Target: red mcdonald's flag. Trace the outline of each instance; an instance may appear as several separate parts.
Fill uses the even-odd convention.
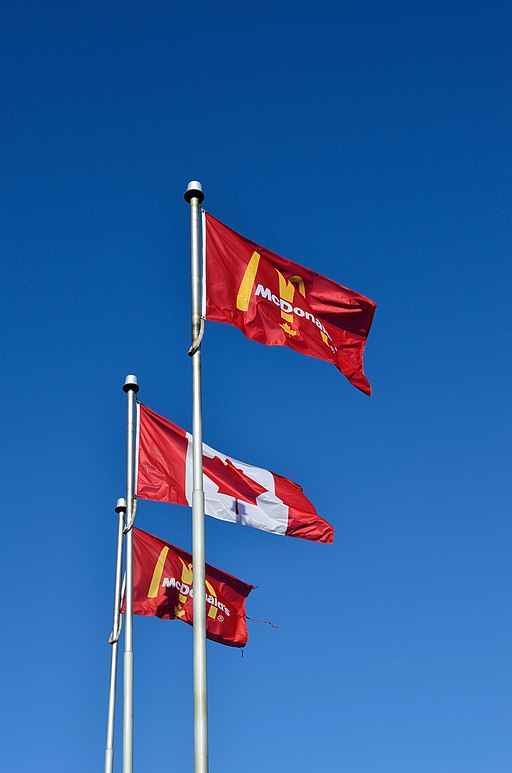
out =
[[[367,394],[371,394],[371,387],[363,371],[363,352],[376,307],[373,301],[335,282],[280,256],[242,236],[207,213],[204,213],[206,302],[205,315],[206,319],[228,323],[240,328],[247,337],[267,345],[287,346],[305,354],[334,363],[353,385]]]
[[[133,612],[139,615],[156,616],[162,619],[179,619],[193,626],[193,584],[192,557],[189,553],[139,529],[134,528],[133,555]],[[206,622],[207,638],[229,646],[242,648],[247,644],[248,636],[246,622],[245,600],[254,587],[214,567],[206,564]]]

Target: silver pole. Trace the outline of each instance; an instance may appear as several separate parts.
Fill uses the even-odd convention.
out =
[[[201,183],[197,181],[190,181],[184,195],[186,201],[190,204],[191,246],[192,335],[193,344],[191,349],[192,365],[193,437],[193,482],[192,505],[193,582],[195,591],[193,597],[193,653],[194,675],[194,773],[208,773],[208,718],[207,695],[205,572],[204,502],[202,448],[202,398],[201,375],[201,352],[198,344],[201,334],[201,285],[200,262],[201,247],[200,228],[200,205],[204,198]]]
[[[129,529],[126,534],[126,569],[124,657],[123,720],[123,773],[133,773],[133,531],[132,527],[134,496],[134,432],[135,396],[139,389],[136,376],[127,375],[123,388],[127,395],[127,464],[126,519]]]
[[[107,733],[105,755],[105,773],[113,773],[115,703],[116,701],[117,662],[119,633],[120,634],[121,615],[120,611],[122,594],[121,595],[123,543],[124,515],[126,511],[126,501],[121,497],[117,502],[115,510],[118,515],[118,533],[115,578],[114,603],[112,632],[109,641],[111,645],[111,660],[109,694],[107,726]]]

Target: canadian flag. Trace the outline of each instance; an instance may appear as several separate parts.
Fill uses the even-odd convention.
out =
[[[327,543],[332,543],[334,536],[334,528],[319,515],[298,484],[272,472],[234,459],[203,444],[203,473],[206,514],[221,520],[234,522],[273,533]],[[137,459],[137,496],[143,499],[192,506],[192,435],[142,404],[138,404]]]

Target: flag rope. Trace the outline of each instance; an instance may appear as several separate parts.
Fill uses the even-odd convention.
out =
[[[248,616],[246,616],[246,619],[252,622],[263,624],[266,624],[274,628],[274,629],[278,629],[280,627],[275,625],[272,622],[268,621],[264,621],[256,619],[251,618]]]
[[[108,640],[108,643],[112,645],[118,642],[122,629],[122,621],[121,606],[123,597],[124,597],[126,585],[126,572],[123,577],[122,585],[120,595],[118,599],[118,613],[119,611],[118,624],[115,633],[113,628]]]
[[[125,527],[123,531],[124,534],[127,534],[133,527],[134,521],[135,521],[137,506],[137,498],[135,495],[133,498],[132,511],[132,513],[131,518],[129,522]]]
[[[197,352],[201,344],[204,334],[204,319],[202,316],[200,319],[200,325],[198,334],[192,343],[187,353],[191,357]]]

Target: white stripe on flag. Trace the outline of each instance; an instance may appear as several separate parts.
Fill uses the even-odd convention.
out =
[[[276,534],[285,535],[288,524],[288,506],[275,495],[275,483],[273,475],[270,471],[247,464],[219,452],[203,443],[203,455],[212,458],[217,457],[225,463],[227,459],[247,476],[267,490],[256,497],[256,505],[235,499],[227,494],[219,493],[219,486],[205,474],[203,475],[205,495],[205,513],[211,517],[260,529]],[[187,432],[188,441],[186,463],[186,496],[190,506],[192,499],[192,473],[193,467],[192,444],[192,436]]]

